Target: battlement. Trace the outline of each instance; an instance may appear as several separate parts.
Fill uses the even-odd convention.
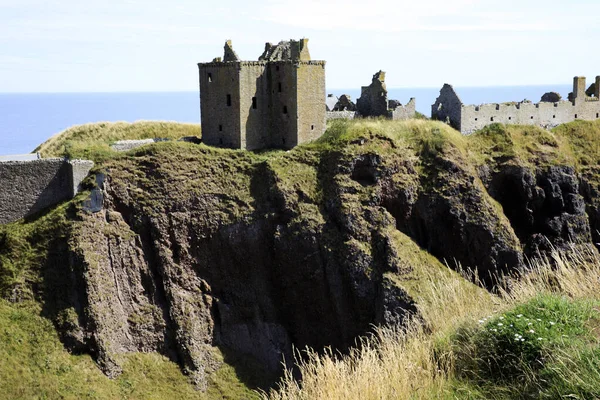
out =
[[[596,83],[586,90],[586,78],[576,76],[573,80],[573,91],[568,101],[561,100],[557,93],[548,93],[542,96],[542,101],[535,103],[527,101],[504,103],[490,103],[478,105],[464,105],[451,85],[445,84],[440,91],[440,95],[432,106],[432,118],[446,122],[464,134],[469,134],[493,123],[535,125],[545,128],[550,128],[579,119],[588,120],[600,119],[600,97],[597,90],[600,86],[600,77],[596,77]],[[550,99],[558,101],[547,101]]]

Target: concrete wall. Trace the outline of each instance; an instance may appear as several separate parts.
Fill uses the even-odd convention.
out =
[[[0,224],[9,223],[33,214],[58,203],[72,198],[78,191],[81,181],[86,177],[93,165],[92,161],[76,160],[69,162],[62,159],[41,159],[29,161],[18,161],[0,162]]]

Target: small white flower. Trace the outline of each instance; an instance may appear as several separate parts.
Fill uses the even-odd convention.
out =
[[[540,341],[544,339],[542,337],[538,337],[537,340]]]
[[[505,318],[502,316],[500,316],[499,319],[502,320]]]
[[[555,325],[555,322],[550,321],[550,325]]]
[[[513,324],[510,324],[510,327],[513,327]]]
[[[520,318],[524,315],[520,314],[519,314],[515,317]]]
[[[540,322],[541,322],[541,319],[538,318],[537,321]]]
[[[480,323],[478,324],[482,324],[486,321],[482,320],[477,321]]]
[[[524,338],[520,338],[520,341],[523,342],[526,340]]]
[[[536,332],[532,329],[527,332],[531,333],[535,333]]]
[[[501,323],[496,324],[499,326],[503,326],[503,324]]]
[[[534,323],[529,322],[528,325],[529,326],[530,326]]]

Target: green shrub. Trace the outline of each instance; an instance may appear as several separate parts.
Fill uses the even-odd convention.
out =
[[[486,394],[504,392],[525,394],[547,390],[556,391],[559,387],[570,387],[560,377],[567,377],[569,371],[575,370],[590,371],[584,364],[589,364],[594,371],[599,371],[597,361],[590,363],[593,358],[589,356],[582,358],[578,356],[581,350],[595,344],[596,339],[593,330],[600,316],[596,307],[599,302],[588,300],[572,301],[565,297],[543,295],[516,307],[500,315],[491,316],[478,320],[478,326],[466,328],[458,331],[454,339],[454,351],[456,355],[456,371],[459,381],[477,387]],[[584,363],[576,363],[577,368],[558,368],[561,364],[565,365],[566,360],[580,360]],[[598,353],[597,347],[591,354]]]

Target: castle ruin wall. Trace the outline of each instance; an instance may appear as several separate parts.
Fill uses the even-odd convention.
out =
[[[337,119],[353,119],[357,118],[357,112],[355,111],[327,111],[326,114],[326,119],[327,121]]]
[[[306,61],[299,64],[296,70],[297,92],[296,90],[297,122],[297,136],[293,136],[297,143],[292,143],[292,146],[314,140],[320,137],[326,129],[326,110],[323,105],[326,94],[325,69],[325,61]]]
[[[206,145],[236,148],[241,148],[240,123],[240,92],[238,63],[231,63],[213,62],[199,65],[200,102],[202,119],[201,120],[202,140]]]
[[[579,119],[589,120],[598,119],[600,111],[600,101],[585,101],[575,105],[567,100],[554,103],[545,102],[537,103],[482,104],[478,106],[470,105],[461,107],[460,126],[461,133],[468,135],[493,123],[528,125],[540,126],[547,129]]]
[[[415,98],[411,98],[407,104],[403,106],[399,106],[389,112],[389,117],[393,120],[403,120],[410,119],[415,117],[416,109],[416,105]]]
[[[13,222],[41,211],[49,207],[74,197],[80,188],[81,181],[86,177],[93,166],[93,162],[85,160],[66,161],[62,159],[38,159],[40,160],[0,162],[0,224]]]

